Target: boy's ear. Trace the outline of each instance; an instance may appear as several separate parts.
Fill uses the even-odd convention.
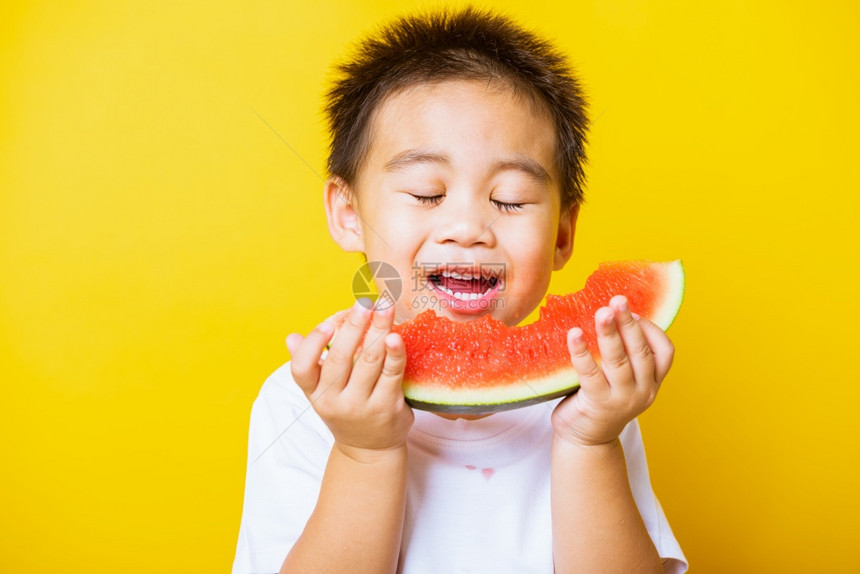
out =
[[[353,205],[351,191],[347,183],[336,175],[326,180],[324,190],[324,205],[330,234],[336,243],[347,252],[364,252],[364,244],[361,227],[361,220]]]
[[[561,214],[556,241],[554,257],[554,266],[552,270],[557,271],[562,269],[570,258],[573,250],[576,226],[579,210],[579,205],[575,205],[562,211]]]

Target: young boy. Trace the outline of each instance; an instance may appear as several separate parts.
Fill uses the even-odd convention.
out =
[[[428,307],[458,322],[487,314],[514,326],[538,306],[547,290],[551,271],[561,269],[571,256],[582,190],[586,117],[580,88],[556,50],[505,18],[470,9],[399,20],[362,44],[329,93],[328,108],[332,139],[324,201],[330,233],[341,248],[393,266],[404,280],[404,291],[391,306],[357,302],[326,356],[334,327],[325,321],[305,337],[292,333],[286,341],[293,360],[266,380],[252,411],[244,512],[233,572],[376,573],[646,573],[686,571],[686,562],[650,486],[636,417],[652,403],[672,361],[673,345],[659,327],[631,315],[621,295],[595,315],[603,364],[598,368],[576,328],[567,337],[572,364],[581,375],[581,391],[567,398],[483,417],[456,417],[409,409],[400,390],[406,358],[403,340],[390,329]],[[490,267],[496,275],[492,282],[481,276]]]

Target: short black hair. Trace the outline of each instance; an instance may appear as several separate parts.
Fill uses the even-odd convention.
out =
[[[336,77],[327,93],[325,109],[331,138],[327,166],[330,175],[339,177],[352,187],[368,152],[372,118],[386,98],[412,85],[450,80],[491,80],[507,83],[517,93],[525,94],[547,111],[556,129],[556,162],[561,179],[562,207],[578,206],[584,199],[587,117],[586,104],[579,81],[574,75],[564,56],[550,43],[516,24],[510,18],[488,10],[467,7],[456,11],[444,10],[398,18],[359,42],[353,55],[335,67]]]

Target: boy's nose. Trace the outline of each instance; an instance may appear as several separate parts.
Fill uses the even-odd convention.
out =
[[[485,211],[476,206],[450,205],[444,216],[444,221],[437,228],[437,241],[441,243],[451,242],[467,247],[474,245],[483,245],[492,247],[495,242],[495,237],[492,226],[493,220]]]

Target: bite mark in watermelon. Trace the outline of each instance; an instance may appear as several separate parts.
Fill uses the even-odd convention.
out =
[[[431,310],[424,311],[412,320],[394,327],[404,340],[407,356],[403,387],[405,399],[413,407],[442,413],[483,414],[516,408],[548,400],[575,392],[579,386],[578,375],[572,366],[567,344],[567,332],[574,327],[582,328],[590,352],[599,360],[593,314],[615,295],[625,295],[632,312],[649,319],[665,330],[673,322],[683,299],[685,277],[681,261],[664,263],[637,261],[602,263],[588,279],[582,290],[563,296],[548,295],[537,321],[524,326],[510,327],[488,315],[465,323],[438,316]]]

